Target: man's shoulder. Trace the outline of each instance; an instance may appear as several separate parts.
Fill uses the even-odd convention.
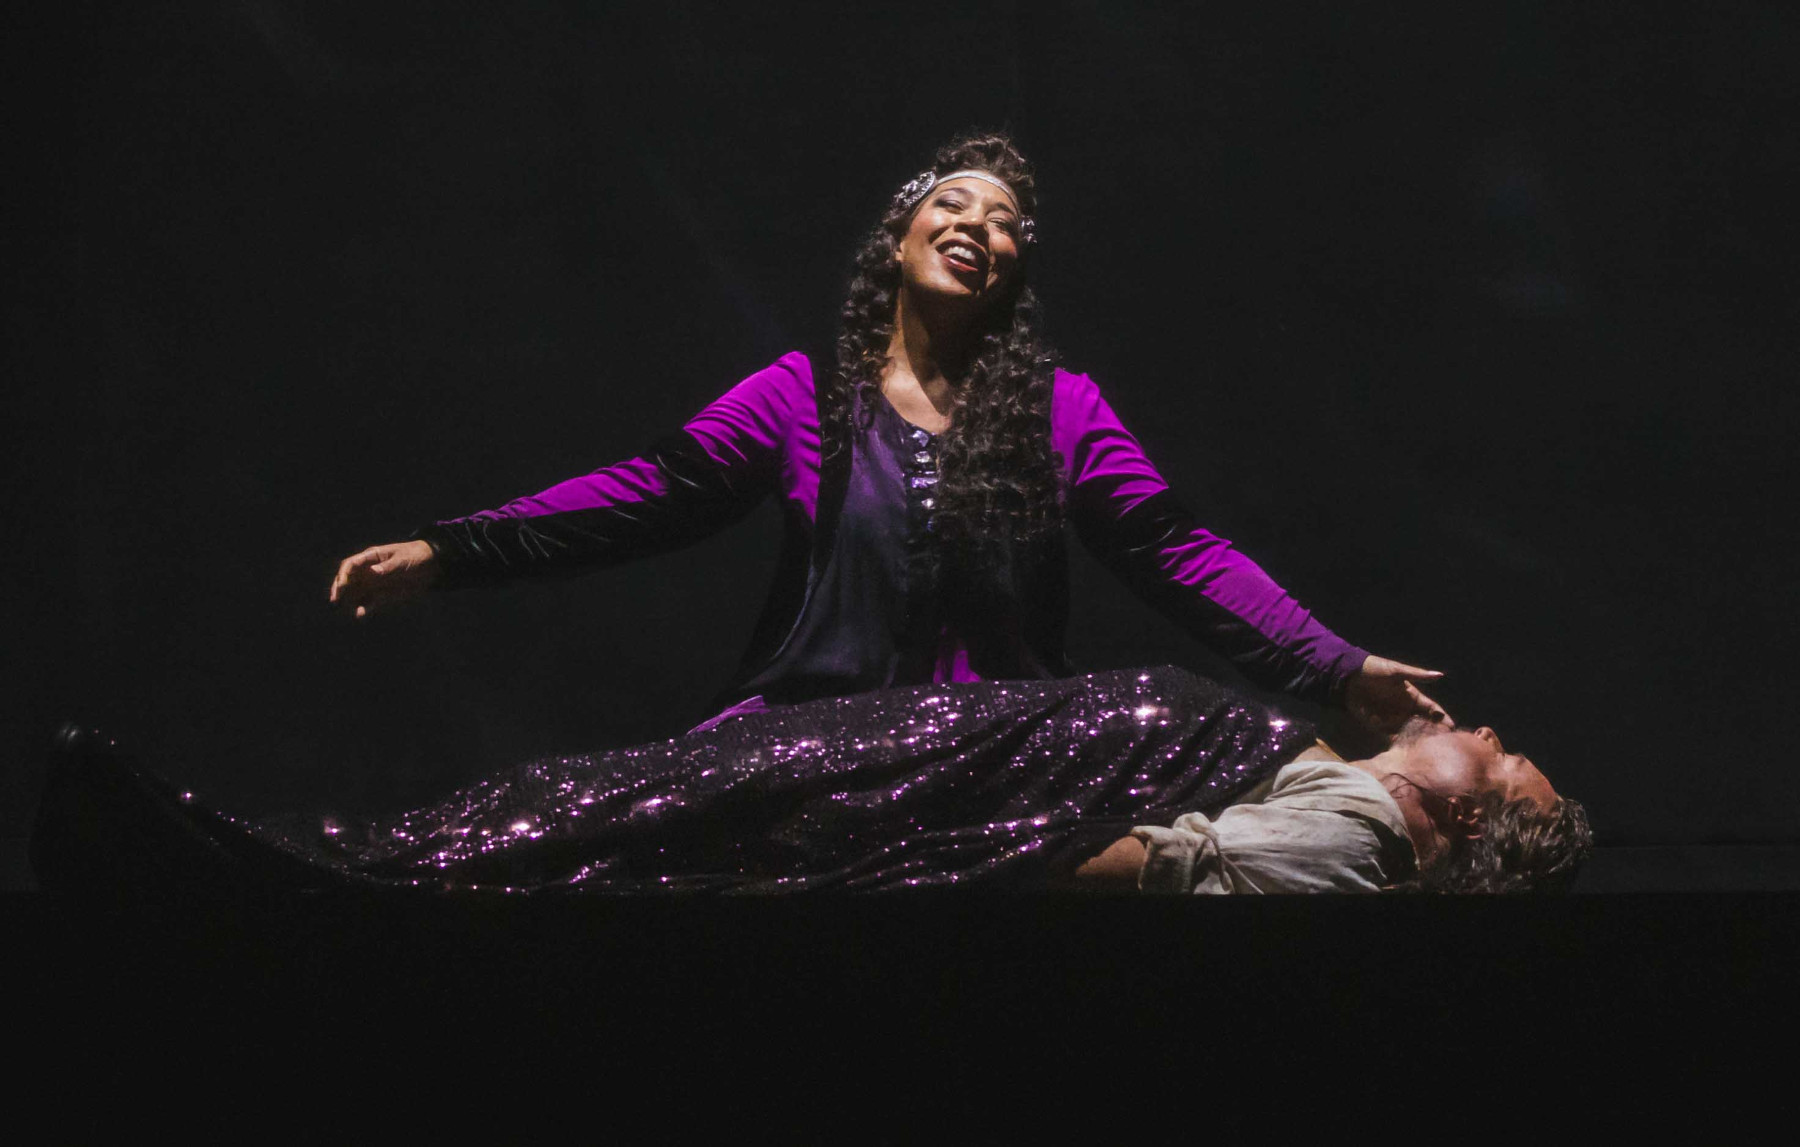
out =
[[[1314,743],[1296,756],[1295,762],[1322,761],[1343,763],[1346,759],[1330,745],[1322,739],[1315,739]]]
[[[1370,785],[1380,790],[1381,785],[1370,773],[1337,757],[1313,756],[1309,751],[1277,771],[1271,795],[1344,790],[1363,791]]]
[[[1404,817],[1393,797],[1373,774],[1353,764],[1331,759],[1296,760],[1277,772],[1264,800],[1266,804],[1295,809],[1345,814],[1375,821],[1402,833],[1406,830]]]

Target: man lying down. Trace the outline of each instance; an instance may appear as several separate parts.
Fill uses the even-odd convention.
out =
[[[231,818],[123,757],[96,736],[68,735],[54,761],[32,842],[32,858],[44,888],[185,895],[199,888],[366,888],[482,894],[770,893],[951,887],[1241,893],[1391,890],[1506,892],[1564,888],[1592,845],[1583,811],[1491,732],[1415,721],[1364,760],[1341,761],[1307,727],[1202,677],[1167,667],[1040,681],[989,681],[897,689],[739,713],[665,742],[525,761],[415,811],[363,820],[299,815],[253,822]]]
[[[1367,759],[1346,761],[1322,740],[1302,751],[1297,758],[1213,817],[1195,811],[1176,818],[1171,825],[1140,825],[1079,866],[1076,879],[1094,887],[1127,886],[1150,892],[1213,894],[1240,893],[1367,892],[1401,889],[1440,892],[1522,892],[1566,889],[1593,845],[1582,805],[1561,797],[1528,757],[1508,752],[1491,728],[1466,729],[1414,721],[1385,750]]]

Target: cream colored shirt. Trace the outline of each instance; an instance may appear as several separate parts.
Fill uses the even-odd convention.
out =
[[[1259,893],[1375,892],[1410,874],[1414,853],[1401,810],[1378,780],[1362,770],[1337,761],[1313,759],[1291,763],[1213,819],[1198,813],[1183,814],[1170,827],[1148,826],[1133,828],[1132,835],[1145,842],[1147,855],[1138,881],[1141,891],[1202,894]]]

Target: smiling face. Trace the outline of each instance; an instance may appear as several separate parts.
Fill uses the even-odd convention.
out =
[[[1000,294],[1018,273],[1020,212],[1012,196],[1005,190],[979,178],[965,177],[949,180],[932,189],[914,212],[900,241],[895,257],[902,267],[902,285],[913,293],[945,300],[956,299],[982,300]]]

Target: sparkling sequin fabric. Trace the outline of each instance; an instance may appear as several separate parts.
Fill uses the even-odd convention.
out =
[[[533,760],[406,815],[360,823],[336,819],[278,826],[241,824],[180,796],[132,815],[182,818],[242,870],[260,870],[272,884],[326,886],[371,884],[519,892],[787,891],[949,885],[1040,887],[1077,836],[1108,841],[1135,823],[1167,823],[1184,811],[1214,812],[1297,754],[1311,733],[1191,673],[1162,667],[1044,681],[958,683],[893,690],[775,708],[738,717],[705,732],[611,752]]]

